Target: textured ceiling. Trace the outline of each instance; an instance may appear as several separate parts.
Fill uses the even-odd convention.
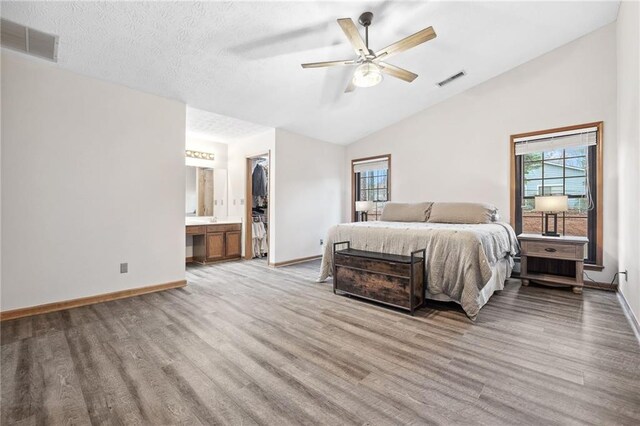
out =
[[[258,134],[268,131],[270,127],[260,125],[234,118],[190,107],[187,107],[186,118],[186,130],[190,135],[218,142],[229,143]]]
[[[60,67],[182,101],[193,107],[272,127],[279,127],[331,142],[348,143],[389,125],[615,20],[619,2],[371,2],[18,2],[2,1],[2,17],[60,36],[58,56]],[[434,27],[438,35],[436,39],[397,56],[388,61],[420,75],[412,84],[390,78],[374,88],[357,90],[351,94],[342,94],[349,77],[349,68],[302,70],[299,63],[351,58],[354,53],[335,21],[339,17],[357,18],[366,9],[376,14],[370,32],[370,45],[376,50],[430,25]],[[435,83],[464,69],[468,75],[440,89]]]

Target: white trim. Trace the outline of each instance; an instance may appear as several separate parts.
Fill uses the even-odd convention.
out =
[[[539,152],[550,151],[558,149],[565,149],[597,145],[597,131],[581,132],[573,132],[563,135],[559,135],[559,133],[568,133],[564,132],[554,133],[524,138],[518,138],[514,140],[515,144],[515,156]]]
[[[389,160],[385,157],[363,161],[353,162],[353,169],[354,173],[370,171],[385,170],[389,170]]]
[[[623,293],[618,290],[617,293],[618,299],[624,313],[632,329],[640,346],[640,324],[634,313],[631,309]]]
[[[388,157],[386,156],[380,156],[382,157],[378,157],[365,160],[355,160],[353,163],[354,165],[359,164],[364,164],[382,161],[388,161]]]
[[[517,138],[513,139],[515,143],[522,142],[533,141],[535,140],[553,138],[562,136],[573,135],[577,135],[585,133],[597,132],[598,128],[596,127],[587,127],[589,128],[584,128],[576,130],[572,130],[559,132],[549,133],[533,136],[529,136]]]

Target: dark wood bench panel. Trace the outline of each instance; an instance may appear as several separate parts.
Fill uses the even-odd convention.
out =
[[[334,244],[334,293],[347,294],[368,299],[396,307],[409,310],[411,313],[424,302],[424,258],[425,250],[414,251],[413,256],[405,256],[358,250],[349,248],[337,251],[336,248],[341,244],[349,244],[344,242]]]

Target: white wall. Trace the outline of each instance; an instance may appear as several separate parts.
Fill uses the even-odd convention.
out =
[[[2,240],[2,269],[1,310],[7,310],[185,279],[185,237],[184,230],[185,170],[184,163],[185,135],[185,106],[181,103],[65,71],[52,64],[2,51],[2,58]],[[119,274],[120,262],[129,262],[129,274]]]
[[[619,271],[629,270],[627,279],[620,278],[620,290],[635,314],[636,320],[640,320],[640,152],[640,104],[640,68],[639,64],[640,40],[640,7],[638,2],[623,1],[620,6],[617,24],[617,96],[619,149],[618,156],[620,173],[619,184],[620,201],[619,206]]]
[[[275,228],[276,240],[276,256],[270,261],[278,263],[322,254],[320,239],[325,239],[329,227],[343,221],[344,201],[347,186],[343,175],[345,154],[345,147],[310,138],[281,129],[276,129],[276,151],[278,162],[276,182],[278,188],[275,214],[278,221]]]
[[[610,281],[617,268],[617,214],[616,87],[616,23],[609,25],[505,73],[348,146],[347,157],[350,159],[392,153],[391,196],[394,201],[468,201],[494,203],[499,209],[504,219],[509,220],[510,175],[509,138],[512,134],[604,120],[604,273],[588,272],[597,281]],[[350,203],[345,203],[346,212],[350,211]]]
[[[229,187],[228,199],[229,217],[240,217],[243,221],[242,241],[244,246],[246,224],[252,221],[246,217],[246,202],[245,198],[246,190],[246,158],[261,154],[270,153],[269,188],[269,250],[270,256],[275,256],[275,238],[273,230],[276,219],[274,215],[276,187],[275,178],[276,157],[275,152],[275,129],[271,129],[263,133],[238,141],[231,142],[228,147],[228,165]]]

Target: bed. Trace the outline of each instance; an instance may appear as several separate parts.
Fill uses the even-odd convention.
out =
[[[442,223],[373,221],[339,224],[329,230],[324,249],[319,280],[323,283],[332,273],[332,250],[334,242],[351,241],[351,248],[394,254],[406,255],[415,250],[426,248],[425,275],[427,282],[425,298],[434,300],[456,302],[460,305],[471,320],[475,320],[481,307],[486,303],[494,292],[503,289],[505,280],[510,276],[514,262],[513,258],[518,252],[518,242],[514,231],[509,224],[500,222],[476,224],[456,224]]]

